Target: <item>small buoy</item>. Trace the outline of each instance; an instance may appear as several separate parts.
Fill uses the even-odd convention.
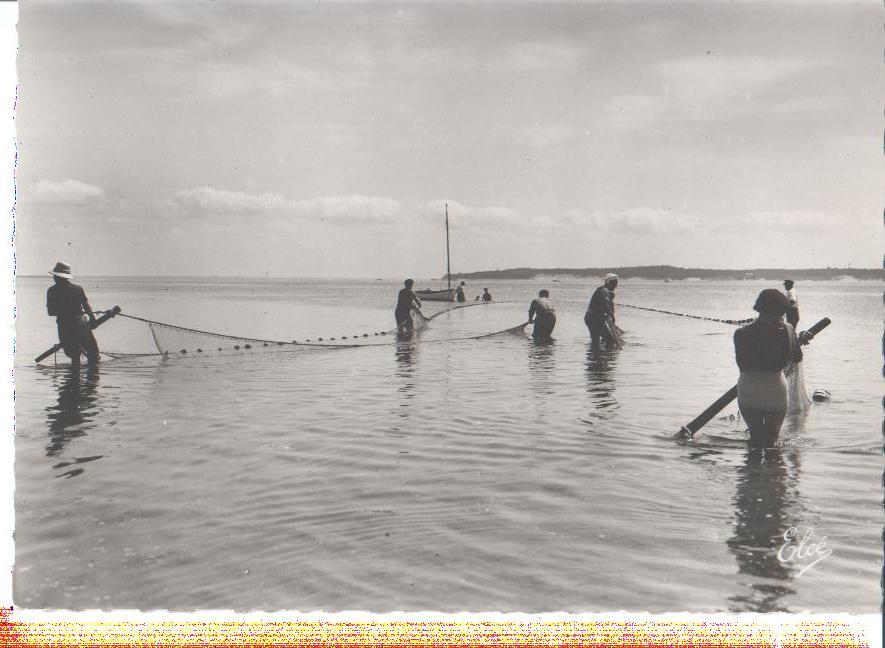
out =
[[[343,341],[344,340],[348,339],[347,336],[342,336]]]
[[[381,335],[386,335],[386,332],[381,332]]]
[[[182,354],[186,354],[186,349],[181,349],[180,352]]]
[[[263,343],[263,346],[266,347],[268,346],[268,343]]]
[[[252,348],[250,344],[247,344],[243,347],[246,349],[250,349]]]
[[[233,348],[236,350],[239,350],[240,348],[240,346],[239,345],[235,345]]]
[[[368,334],[363,334],[362,338],[363,337],[365,338],[368,337]]]
[[[825,389],[818,389],[813,392],[812,399],[817,402],[826,402],[830,400],[831,396],[830,392]]]
[[[223,349],[222,347],[218,347],[218,351],[222,351]]]
[[[201,348],[197,348],[196,352],[197,351],[199,353],[203,352],[202,351],[202,349]]]
[[[333,337],[329,339],[331,340],[329,341],[333,341],[337,339]]]

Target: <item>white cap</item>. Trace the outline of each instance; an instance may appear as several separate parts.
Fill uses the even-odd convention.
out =
[[[619,278],[617,274],[611,273],[609,273],[605,275],[604,280],[607,281]]]

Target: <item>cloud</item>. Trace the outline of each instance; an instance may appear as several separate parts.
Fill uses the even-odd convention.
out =
[[[657,78],[657,84],[649,87],[647,92],[617,94],[607,101],[603,109],[613,127],[624,130],[640,129],[682,119],[700,122],[724,121],[747,115],[758,115],[760,111],[779,109],[793,114],[799,106],[813,104],[814,98],[791,97],[787,106],[782,96],[785,89],[798,87],[794,78],[820,64],[806,59],[780,58],[757,56],[699,56],[664,61],[652,66]]]
[[[670,234],[686,232],[697,226],[699,219],[693,216],[667,209],[644,207],[638,207],[615,212],[605,212],[601,211],[583,212],[575,210],[566,213],[563,218],[564,223],[580,227],[587,230],[602,232],[621,233],[637,235],[648,234]]]
[[[498,228],[518,226],[527,224],[527,219],[515,211],[505,207],[496,206],[482,207],[474,207],[461,204],[455,201],[437,200],[420,205],[417,211],[420,219],[429,223],[440,223],[444,215],[446,202],[448,203],[449,219],[453,226],[488,228]]]
[[[518,135],[519,139],[534,148],[542,149],[557,146],[578,139],[579,135],[573,128],[564,126],[557,124],[539,124],[523,129]]]
[[[850,220],[846,215],[836,212],[806,211],[799,210],[769,211],[752,211],[737,218],[735,224],[740,226],[740,229],[754,228],[783,231],[812,233],[822,229],[837,229],[850,224]]]
[[[528,42],[518,43],[512,46],[506,56],[504,62],[517,71],[526,72],[540,72],[549,71],[558,73],[578,67],[585,61],[589,54],[590,46],[585,42],[575,43],[542,41],[544,42]]]
[[[351,225],[367,225],[397,222],[403,212],[399,202],[390,198],[356,195],[328,196],[298,201],[291,201],[277,194],[267,193],[250,193],[203,186],[179,191],[164,202],[171,214],[185,217],[207,219],[228,216],[250,216],[254,219],[290,221],[294,219],[313,222],[321,221]]]
[[[175,214],[188,217],[204,217],[214,215],[258,215],[285,209],[286,201],[280,196],[273,194],[256,194],[218,189],[206,186],[176,192],[166,203]]]
[[[749,55],[741,56],[712,56],[708,55],[676,59],[659,63],[654,67],[671,91],[696,97],[739,96],[754,92],[807,70],[817,64],[806,59],[782,58]]]
[[[401,217],[402,207],[400,203],[390,198],[358,195],[320,197],[291,203],[291,208],[295,215],[304,219],[325,221],[342,224],[357,225],[392,223],[397,221]]]
[[[29,200],[36,204],[78,206],[92,204],[102,199],[106,193],[101,188],[76,180],[69,179],[59,182],[43,180],[37,182],[32,191],[26,195]]]

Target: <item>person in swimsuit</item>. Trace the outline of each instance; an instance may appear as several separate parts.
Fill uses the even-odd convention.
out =
[[[753,308],[760,314],[753,323],[737,329],[734,335],[734,342],[736,362],[740,372],[737,388],[739,409],[749,428],[751,444],[771,446],[777,441],[788,407],[788,387],[783,371],[789,364],[802,361],[802,353],[799,347],[799,339],[807,340],[811,337],[805,332],[798,340],[794,327],[783,320],[789,304],[787,297],[777,289],[765,289],[759,295]]]
[[[410,332],[414,327],[411,315],[412,308],[420,309],[421,302],[412,289],[414,282],[412,279],[406,279],[404,283],[404,288],[399,291],[395,313],[396,324],[398,332]]]
[[[72,365],[79,366],[82,352],[86,354],[88,364],[99,363],[99,349],[91,329],[96,319],[83,288],[73,283],[70,264],[58,262],[50,273],[54,278],[54,285],[47,290],[46,304],[48,315],[56,317],[58,336],[64,352],[71,360]]]
[[[528,313],[528,323],[534,323],[532,337],[539,340],[549,340],[556,323],[556,319],[555,310],[549,298],[549,291],[543,289],[539,291],[539,296],[532,300]]]

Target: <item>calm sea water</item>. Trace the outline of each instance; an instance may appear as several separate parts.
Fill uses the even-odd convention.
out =
[[[54,322],[44,314],[45,279],[20,278],[17,285],[15,606],[27,608],[398,610],[604,611],[878,611],[880,598],[883,460],[881,442],[881,283],[805,282],[797,285],[805,327],[827,315],[834,322],[806,351],[806,384],[831,390],[832,400],[787,423],[778,449],[750,452],[733,404],[691,443],[676,442],[671,435],[737,381],[731,339],[734,326],[620,308],[619,323],[627,332],[623,350],[592,352],[582,320],[593,282],[487,282],[497,303],[442,315],[416,340],[356,349],[215,357],[151,357],[107,361],[96,371],[34,366],[32,358],[55,342]],[[392,328],[395,282],[91,278],[81,281],[97,309],[119,304],[125,313],[221,333],[285,340],[360,334]],[[723,318],[746,318],[763,282],[625,282],[618,288],[618,302]],[[546,285],[559,312],[554,344],[539,345],[517,334],[444,342],[499,330],[524,322],[530,297]],[[97,331],[103,351],[154,351],[148,328],[118,317]],[[813,530],[815,543],[825,538],[833,553],[802,573],[808,561],[784,562],[777,557],[789,527]]]

